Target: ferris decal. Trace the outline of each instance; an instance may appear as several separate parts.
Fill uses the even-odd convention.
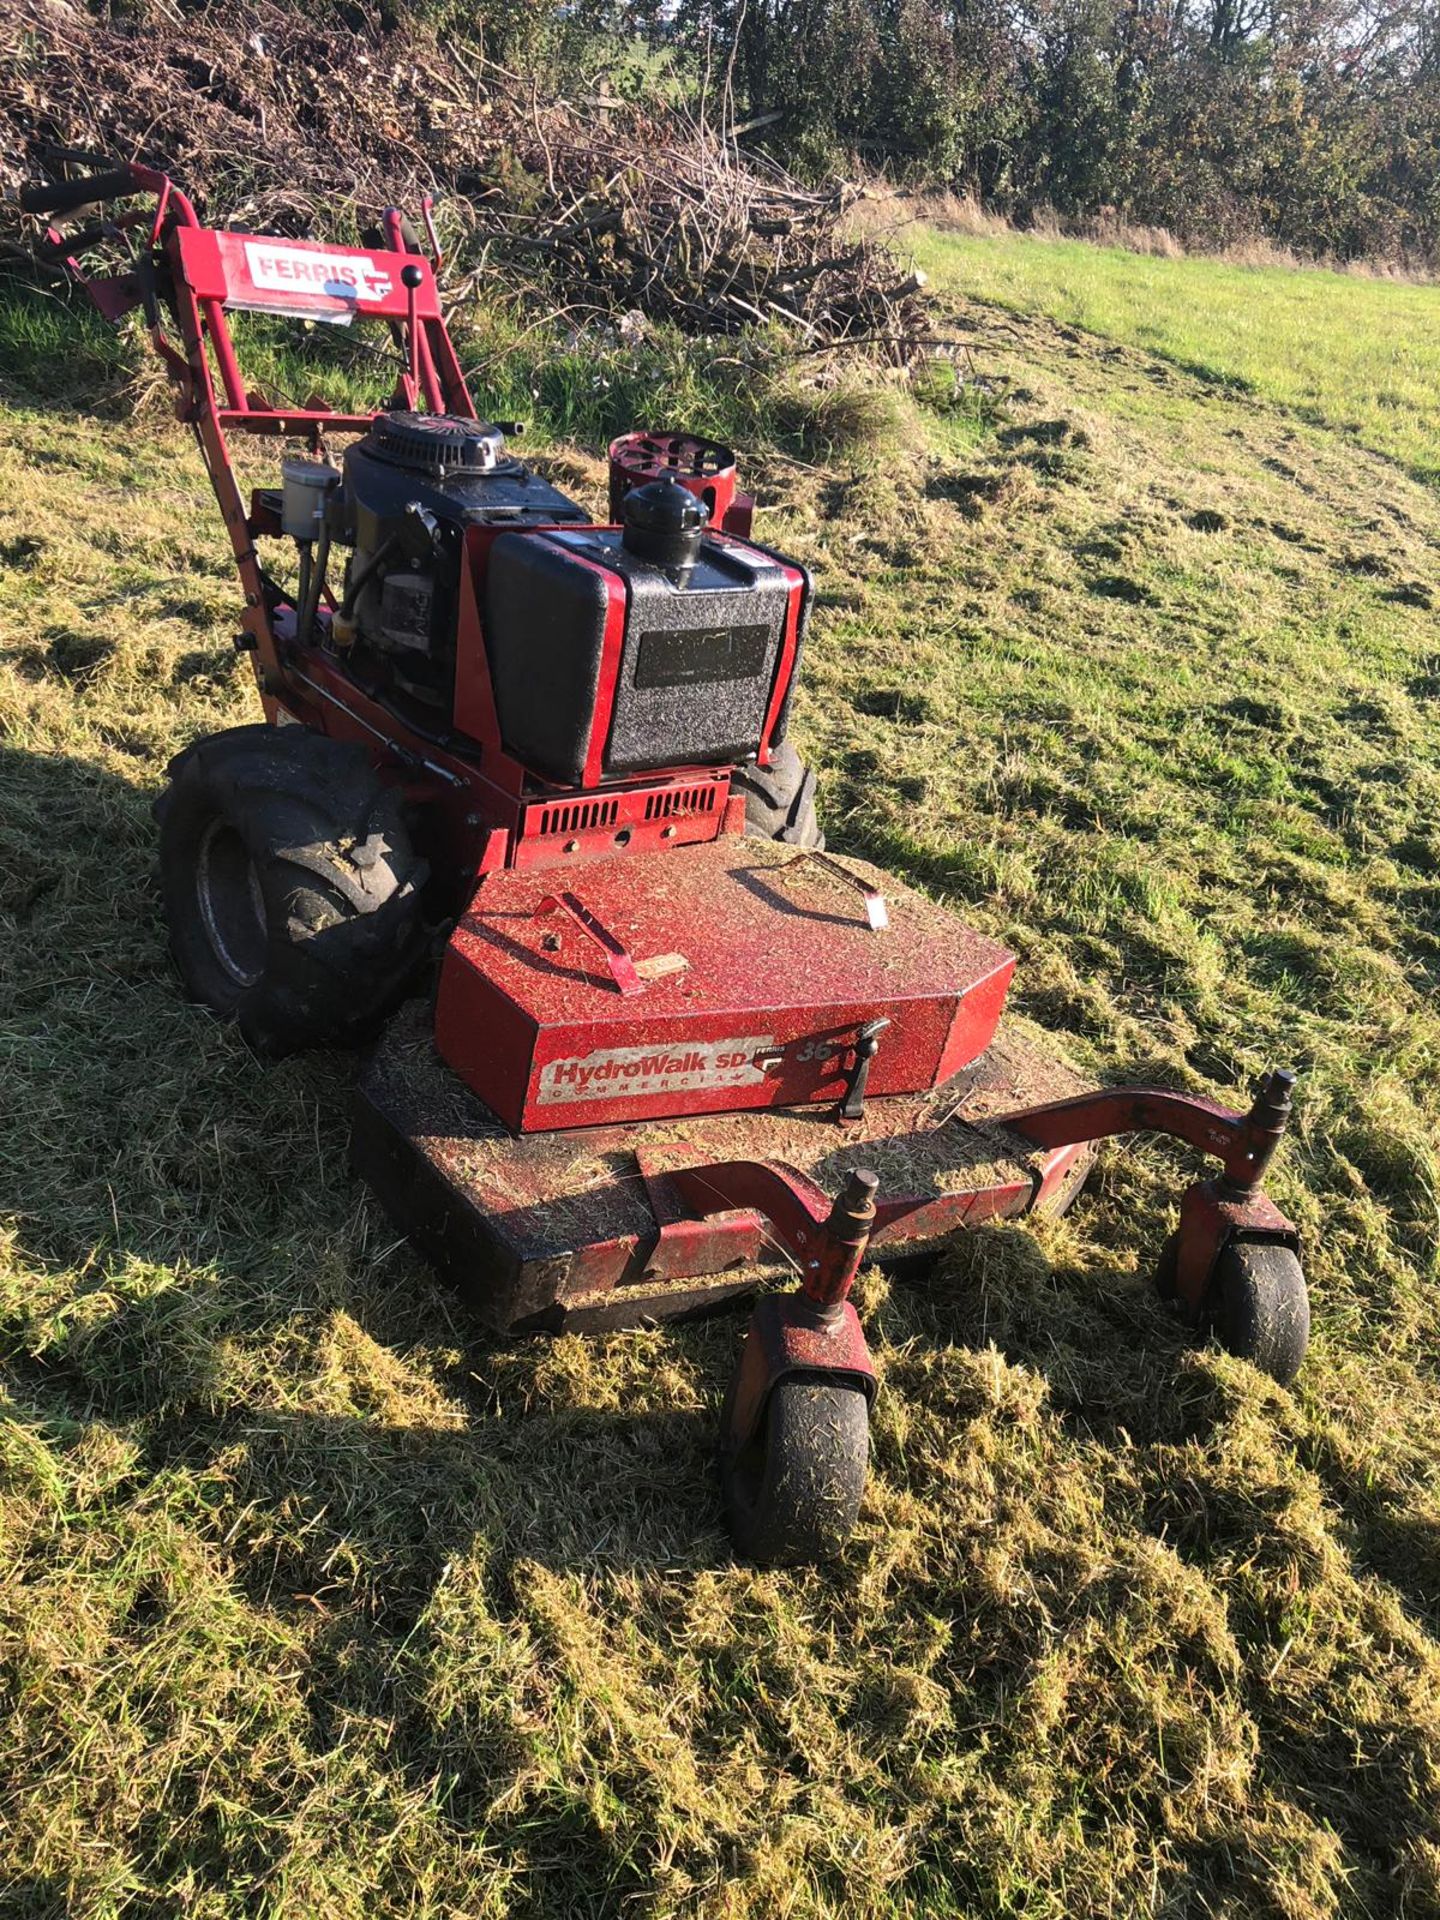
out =
[[[368,256],[326,252],[267,241],[246,240],[244,247],[247,270],[255,289],[285,294],[316,295],[365,304],[381,302],[392,291],[392,278]]]
[[[775,1042],[771,1037],[759,1036],[658,1047],[637,1046],[595,1051],[584,1057],[551,1061],[541,1071],[537,1103],[545,1105],[610,1098],[635,1098],[690,1089],[720,1089],[762,1083],[766,1077],[765,1067],[757,1062],[757,1056],[774,1058]]]

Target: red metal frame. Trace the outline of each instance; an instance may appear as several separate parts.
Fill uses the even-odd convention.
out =
[[[1259,1189],[1262,1175],[1287,1127],[1293,1076],[1277,1071],[1264,1077],[1251,1108],[1241,1114],[1200,1098],[1153,1088],[1106,1090],[995,1117],[986,1124],[1020,1135],[1047,1150],[1090,1143],[1099,1138],[1143,1130],[1162,1132],[1214,1154],[1225,1162],[1221,1180],[1196,1183],[1182,1201],[1181,1242],[1193,1237],[1188,1294],[1203,1294],[1211,1274],[1193,1256],[1210,1234],[1212,1217],[1224,1224],[1224,1236],[1213,1248],[1210,1266],[1228,1238],[1271,1239],[1298,1246],[1298,1232]],[[664,1164],[665,1177],[698,1217],[735,1208],[756,1210],[769,1220],[782,1246],[806,1272],[833,1273],[821,1244],[837,1219],[828,1196],[781,1162],[739,1161],[691,1166]],[[865,1243],[899,1218],[914,1214],[915,1202],[891,1206],[870,1188]],[[806,1291],[822,1305],[844,1298],[856,1267],[844,1282],[806,1282]],[[1005,1190],[986,1189],[976,1199]]]
[[[777,1163],[736,1162],[665,1168],[665,1179],[699,1215],[746,1207],[768,1220],[779,1243],[801,1269],[801,1285],[791,1294],[769,1297],[756,1308],[727,1411],[721,1446],[733,1455],[757,1433],[769,1393],[783,1378],[802,1370],[847,1377],[873,1397],[873,1369],[848,1294],[873,1236],[894,1216],[877,1197],[877,1176],[857,1171],[830,1206],[810,1181]],[[990,1124],[1020,1135],[1048,1151],[1134,1131],[1158,1130],[1221,1158],[1222,1176],[1193,1183],[1182,1199],[1176,1251],[1175,1294],[1193,1322],[1201,1319],[1218,1259],[1231,1241],[1270,1242],[1300,1250],[1298,1231],[1261,1190],[1260,1180],[1285,1132],[1290,1112],[1293,1074],[1272,1071],[1261,1080],[1250,1109],[1238,1113],[1203,1099],[1156,1088],[1102,1090],[996,1117]]]
[[[772,750],[778,739],[781,722],[798,661],[801,637],[801,624],[805,603],[805,576],[799,569],[775,555],[782,567],[789,591],[785,631],[774,685],[763,728],[758,763],[766,767],[770,766]]]
[[[748,1331],[723,1422],[722,1449],[732,1458],[757,1432],[770,1392],[781,1380],[799,1373],[824,1375],[851,1386],[873,1401],[876,1390],[874,1368],[856,1311],[848,1296],[876,1225],[878,1177],[873,1173],[858,1169],[804,1238],[805,1258],[800,1289],[787,1295],[768,1296],[757,1305]]]

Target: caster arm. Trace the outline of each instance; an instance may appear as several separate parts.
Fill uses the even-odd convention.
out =
[[[1262,1190],[1261,1180],[1288,1126],[1295,1075],[1274,1069],[1260,1080],[1250,1109],[1242,1113],[1199,1098],[1153,1087],[1103,1090],[1000,1117],[996,1123],[1044,1148],[1138,1131],[1155,1131],[1181,1140],[1221,1160],[1222,1170],[1218,1178],[1194,1182],[1182,1196],[1179,1227],[1165,1252],[1165,1289],[1195,1326],[1211,1321],[1230,1249],[1246,1245],[1284,1250],[1295,1260],[1298,1287],[1299,1232]]]
[[[1287,1127],[1295,1075],[1276,1069],[1262,1078],[1249,1111],[1241,1113],[1200,1098],[1154,1087],[1104,1089],[995,1118],[994,1124],[1019,1134],[1041,1147],[1051,1148],[1138,1131],[1159,1132],[1181,1140],[1222,1160],[1226,1184],[1242,1192],[1256,1189]]]

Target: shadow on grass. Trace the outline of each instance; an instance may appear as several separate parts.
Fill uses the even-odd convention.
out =
[[[57,1417],[125,1424],[142,1439],[147,1473],[209,1477],[233,1450],[238,1502],[257,1517],[248,1583],[283,1597],[324,1587],[339,1555],[387,1618],[414,1622],[441,1567],[485,1524],[508,1551],[556,1565],[659,1565],[723,1557],[711,1461],[715,1414],[741,1332],[737,1316],[687,1337],[686,1363],[706,1376],[653,1393],[638,1363],[624,1409],[596,1410],[583,1346],[493,1341],[394,1236],[347,1169],[345,1105],[356,1062],[329,1053],[262,1065],[228,1028],[183,1003],[166,954],[155,880],[151,793],[80,759],[0,750],[0,1189],[18,1241],[13,1262],[0,1265],[0,1319],[15,1372]],[[667,1338],[646,1333],[629,1344],[673,1374]]]

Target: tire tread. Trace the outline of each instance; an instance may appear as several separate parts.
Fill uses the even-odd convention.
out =
[[[815,774],[788,739],[773,749],[771,764],[767,769],[752,765],[737,769],[732,776],[732,788],[746,797],[746,831],[750,835],[818,851],[824,850],[825,841],[817,816]]]
[[[305,1045],[349,1041],[369,1031],[402,993],[424,950],[420,895],[428,870],[411,845],[398,796],[381,781],[363,747],[301,730],[251,725],[195,741],[169,762],[168,781],[153,810],[160,826],[161,879],[174,956],[191,997],[237,1019],[244,1036],[257,1051],[278,1056]],[[192,857],[205,823],[219,813],[245,840],[266,902],[267,954],[261,979],[249,989],[222,980],[209,960],[194,891]]]
[[[868,1401],[861,1387],[826,1376],[800,1374],[783,1377],[771,1391],[764,1418],[763,1459],[756,1473],[746,1473],[737,1461],[725,1473],[727,1519],[736,1548],[743,1557],[768,1565],[793,1565],[833,1558],[853,1532],[864,1487],[868,1457]]]

